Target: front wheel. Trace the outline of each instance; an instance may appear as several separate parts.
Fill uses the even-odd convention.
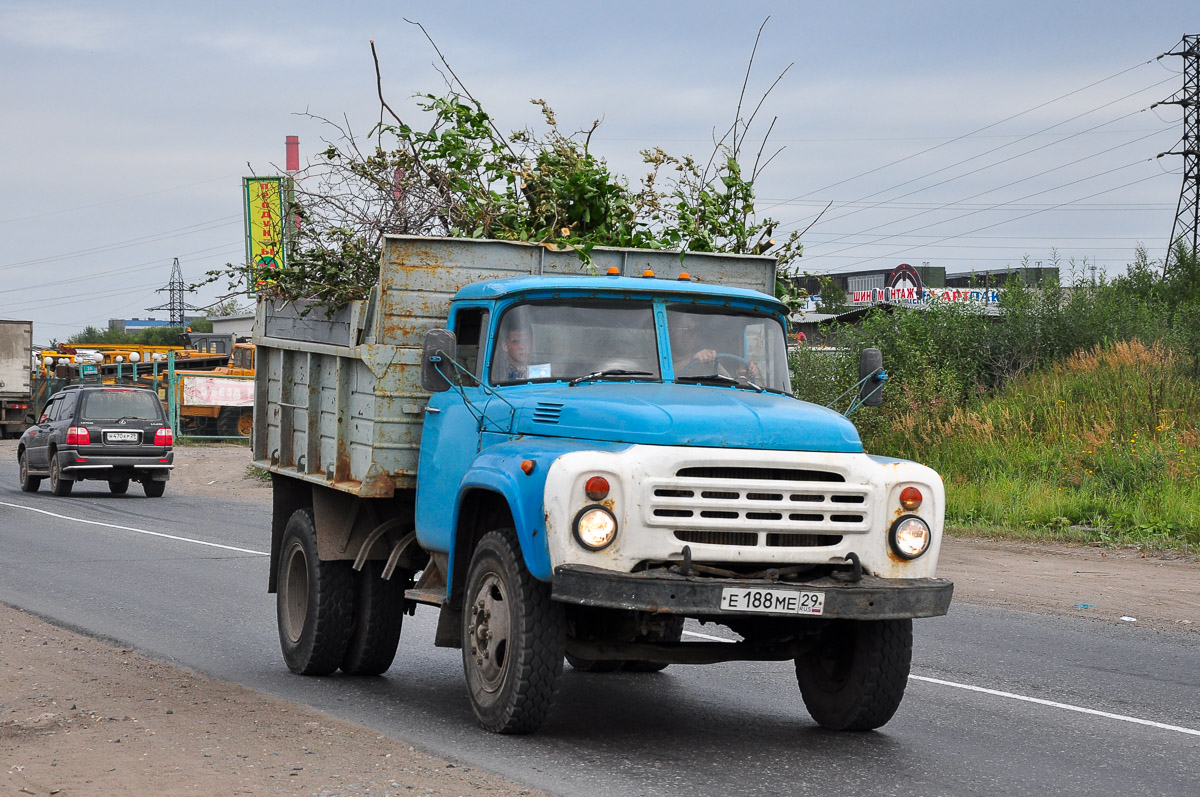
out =
[[[53,451],[50,455],[50,484],[51,492],[56,496],[68,496],[72,491],[74,481],[63,476],[61,470],[61,466],[56,455]]]
[[[277,622],[283,656],[290,670],[303,675],[328,675],[339,667],[346,653],[352,629],[354,590],[352,569],[348,561],[321,561],[318,557],[315,525],[312,510],[306,508],[294,511],[286,525],[282,539],[277,578]]]
[[[39,489],[42,479],[41,477],[31,476],[28,471],[27,456],[23,450],[19,455],[19,478],[21,490],[27,492],[35,492]]]
[[[806,708],[820,726],[833,730],[873,730],[887,723],[898,708],[904,693],[910,668],[912,648],[912,619],[871,621],[833,620],[821,633],[813,648],[795,661],[797,679]]]
[[[513,529],[492,530],[481,539],[471,559],[462,616],[462,654],[467,685],[473,709],[482,727],[496,733],[529,733],[539,728],[552,710],[565,650],[565,617],[562,606],[551,601],[549,586],[534,579],[525,567]]]

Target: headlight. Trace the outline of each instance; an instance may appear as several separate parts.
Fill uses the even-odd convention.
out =
[[[592,551],[600,550],[611,544],[617,532],[617,522],[614,515],[604,507],[598,506],[586,507],[577,514],[573,525],[576,539],[584,547]]]
[[[924,520],[915,516],[905,516],[900,518],[892,525],[889,536],[889,542],[894,553],[903,559],[912,560],[922,555],[929,547],[931,540],[931,530]]]

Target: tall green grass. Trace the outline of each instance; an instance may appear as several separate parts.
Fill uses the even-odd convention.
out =
[[[911,409],[874,426],[863,442],[870,449],[924,462],[942,474],[947,488],[947,524],[991,530],[1055,532],[1049,536],[1174,547],[1200,545],[1200,388],[1181,358],[1161,345],[1147,346],[1135,341],[1117,343],[1074,355],[1057,365],[1013,381],[996,395],[941,416]]]

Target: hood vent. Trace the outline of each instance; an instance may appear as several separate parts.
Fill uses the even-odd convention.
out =
[[[534,409],[532,419],[535,422],[551,424],[557,424],[564,405],[558,402],[538,402]]]

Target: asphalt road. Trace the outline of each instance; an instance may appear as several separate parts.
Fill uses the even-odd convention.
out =
[[[145,499],[135,485],[127,496],[110,496],[102,482],[80,484],[70,499],[17,491],[15,462],[0,464],[0,600],[62,624],[370,727],[452,760],[494,771],[553,793],[598,795],[861,794],[865,795],[1080,794],[1196,795],[1200,746],[1200,642],[1193,636],[955,604],[949,617],[917,621],[913,677],[898,715],[878,733],[836,734],[818,729],[805,712],[788,663],[735,663],[697,667],[673,666],[659,675],[587,675],[565,668],[557,712],[537,736],[497,737],[477,729],[467,701],[458,651],[432,647],[435,612],[425,607],[408,619],[395,665],[383,678],[304,678],[289,674],[278,651],[273,599],[266,587],[269,507],[263,504],[221,503],[168,493],[162,499]],[[689,625],[688,633],[730,636],[724,629]]]

